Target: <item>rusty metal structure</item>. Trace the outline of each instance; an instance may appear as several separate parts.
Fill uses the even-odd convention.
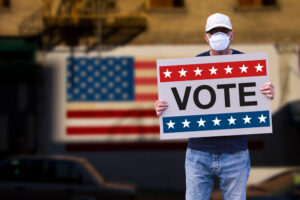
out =
[[[104,45],[117,45],[126,44],[142,32],[146,30],[147,26],[146,16],[139,12],[124,14],[120,14],[118,11],[117,0],[43,0],[43,6],[38,10],[28,17],[20,24],[19,29],[20,34],[26,36],[38,36],[43,46],[50,47],[61,44],[70,45],[76,45],[83,44],[87,46]]]

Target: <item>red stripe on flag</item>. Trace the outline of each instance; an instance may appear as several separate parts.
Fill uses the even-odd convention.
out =
[[[156,62],[154,61],[136,61],[135,64],[135,69],[156,69]]]
[[[200,80],[211,79],[230,78],[241,77],[266,76],[266,60],[254,60],[250,61],[227,62],[217,63],[193,64],[187,65],[165,66],[159,66],[160,74],[160,82],[173,82],[177,81]],[[231,73],[225,70],[228,66],[232,68]],[[263,67],[259,71],[256,67],[258,64]],[[197,76],[196,72],[197,69],[202,70],[200,75],[199,73]],[[246,68],[246,72],[240,68],[244,66]],[[187,71],[181,75],[180,71]],[[215,71],[215,73],[211,72]]]
[[[131,134],[135,135],[136,134],[140,135],[145,134],[158,134],[160,133],[159,129],[160,130],[159,126],[111,126],[107,127],[103,126],[104,127],[67,127],[67,134],[70,135],[91,135],[114,134],[124,134],[126,135]]]
[[[81,111],[83,110],[77,110],[67,111],[67,117],[70,118],[107,118],[126,117],[155,117],[156,115],[155,110],[150,109],[148,110],[87,110]]]
[[[144,77],[146,78],[135,78],[135,84],[144,85],[157,85],[157,78],[150,78]]]
[[[156,101],[158,98],[158,94],[156,93],[154,94],[136,94],[135,96],[135,100],[138,101]]]

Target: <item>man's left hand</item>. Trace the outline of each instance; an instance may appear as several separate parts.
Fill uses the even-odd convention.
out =
[[[275,95],[274,92],[274,87],[272,83],[271,82],[267,82],[269,83],[266,83],[262,86],[261,91],[261,92],[267,96],[270,100],[273,100]]]

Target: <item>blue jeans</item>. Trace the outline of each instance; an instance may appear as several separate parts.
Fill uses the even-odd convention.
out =
[[[186,154],[185,168],[186,172],[186,200],[209,200],[213,186],[213,176],[217,176],[219,179],[220,187],[224,200],[246,200],[246,185],[248,178],[250,170],[250,163],[249,154],[248,150],[241,151],[233,153],[225,153],[219,154],[200,151],[194,150],[188,148]]]

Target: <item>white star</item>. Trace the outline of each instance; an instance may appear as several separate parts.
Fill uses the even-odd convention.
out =
[[[245,118],[243,118],[244,122],[244,124],[249,123],[250,125],[250,120],[253,118],[249,118],[247,114]]]
[[[256,72],[261,71],[262,72],[263,65],[262,67],[259,63],[257,64],[259,65],[255,66],[256,70]]]
[[[215,120],[211,120],[214,122],[214,126],[219,125],[220,127],[220,123],[221,119],[220,121],[216,116]]]
[[[165,123],[168,125],[168,129],[173,128],[174,128],[174,126],[175,122],[172,122],[171,119],[169,123]]]
[[[185,76],[186,78],[186,72],[188,71],[184,71],[183,67],[181,71],[177,71],[180,73],[180,77]]]
[[[247,70],[248,66],[247,68],[244,64],[242,65],[244,66],[240,67],[241,71],[242,74],[244,72],[247,73]]]
[[[173,72],[168,71],[168,69],[164,72],[163,73],[165,74],[165,78],[170,77],[171,79],[171,73]]]
[[[199,125],[198,127],[203,126],[204,127],[205,126],[205,122],[207,121],[203,120],[202,119],[201,117],[199,121],[196,121],[200,124]]]
[[[232,69],[234,68],[231,68],[228,64],[227,68],[224,68],[225,71],[226,69],[226,74],[230,73],[231,75],[232,73]]]
[[[216,71],[219,69],[215,69],[214,66],[210,69],[208,70],[211,71],[211,75],[214,74],[216,74]]]
[[[265,121],[267,117],[263,116],[263,115],[262,113],[260,117],[257,118],[260,120],[260,123],[265,122],[263,123],[267,122]]]
[[[229,122],[229,125],[234,124],[235,126],[235,121],[236,119],[231,116],[231,118],[226,120],[230,121]]]
[[[195,76],[199,75],[200,77],[201,75],[202,70],[200,70],[197,66],[197,69],[192,71],[196,72],[195,73]]]
[[[188,122],[186,118],[184,122],[180,122],[184,125],[183,128],[188,127],[190,126],[188,125],[192,122]]]

